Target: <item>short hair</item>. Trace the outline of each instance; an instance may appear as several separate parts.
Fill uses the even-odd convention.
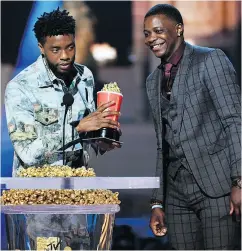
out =
[[[44,14],[39,17],[34,26],[33,30],[38,41],[39,42],[43,45],[45,43],[47,35],[48,36],[53,36],[71,34],[75,35],[75,19],[71,16],[69,16],[69,12],[66,10],[60,11],[58,6],[58,8],[49,13],[44,12]]]
[[[149,17],[150,16],[162,14],[175,21],[178,23],[184,24],[183,23],[183,19],[181,15],[181,14],[178,9],[173,6],[169,4],[158,4],[154,6],[146,13],[145,18]]]

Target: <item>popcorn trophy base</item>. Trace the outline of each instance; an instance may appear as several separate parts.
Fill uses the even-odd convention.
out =
[[[104,250],[111,250],[113,229],[116,214],[120,209],[118,204],[83,205],[39,204],[33,205],[29,204],[19,205],[1,205],[1,211],[5,216],[5,228],[8,241],[8,250]],[[9,189],[71,189],[75,190],[88,189],[142,189],[157,188],[161,185],[158,177],[49,177],[41,178],[37,177],[33,178],[25,177],[8,178],[2,177],[1,182],[2,190]]]
[[[101,128],[101,129],[87,133],[85,139],[84,137],[83,141],[91,142],[102,141],[106,143],[110,144],[114,142],[120,144],[124,143],[120,141],[119,142],[121,134],[120,133],[118,130],[110,128]]]
[[[7,227],[8,247],[9,250],[88,250],[111,250],[112,235],[115,216],[115,213],[119,211],[119,205],[85,205],[81,206],[63,205],[16,205],[14,206],[4,206],[5,219]]]

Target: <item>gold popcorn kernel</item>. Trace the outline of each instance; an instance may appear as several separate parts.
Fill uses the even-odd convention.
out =
[[[121,92],[120,88],[119,88],[117,83],[115,82],[111,82],[107,84],[104,84],[104,86],[101,91],[110,91],[114,92],[121,93]]]
[[[8,205],[36,205],[45,204],[80,205],[85,205],[102,204],[106,203],[111,204],[119,204],[120,202],[118,199],[118,193],[114,193],[110,190],[96,189],[87,189],[79,190],[67,189],[63,190],[59,189],[11,189],[2,191],[1,204]],[[46,177],[67,176],[90,177],[96,176],[93,168],[89,168],[81,167],[75,169],[68,166],[51,166],[45,165],[42,167],[30,167],[26,169],[22,168],[18,170],[18,176],[23,177]]]

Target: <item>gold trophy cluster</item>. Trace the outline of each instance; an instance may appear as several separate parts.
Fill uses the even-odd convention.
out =
[[[12,189],[8,190],[3,190],[1,198],[1,205],[36,205],[40,204],[71,205],[90,205],[113,204],[120,204],[120,200],[118,198],[119,193],[117,192],[113,193],[111,190],[97,189],[74,190],[72,189]],[[72,168],[68,166],[51,166],[45,165],[41,167],[20,168],[17,174],[17,177],[95,177],[96,175],[93,168],[88,168],[84,167],[76,168]]]

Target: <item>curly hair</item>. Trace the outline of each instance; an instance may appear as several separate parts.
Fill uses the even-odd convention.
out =
[[[69,16],[69,12],[66,10],[61,11],[58,6],[58,8],[57,9],[49,13],[44,12],[44,14],[40,17],[39,17],[34,26],[33,30],[37,39],[37,41],[43,45],[45,43],[47,35],[48,36],[55,36],[60,35],[71,34],[75,35],[75,19],[71,16]]]
[[[166,16],[176,22],[179,23],[183,24],[183,19],[181,15],[181,14],[178,9],[177,9],[173,6],[169,4],[158,4],[154,6],[146,13],[146,14],[144,19],[150,16],[152,16],[162,14]]]

